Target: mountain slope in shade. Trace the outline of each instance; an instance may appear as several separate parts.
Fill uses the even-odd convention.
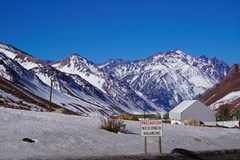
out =
[[[221,105],[227,104],[229,107],[231,112],[235,111],[235,110],[240,108],[240,64],[235,64],[230,68],[230,72],[225,76],[224,80],[220,82],[220,83],[210,90],[207,91],[204,95],[200,97],[200,100],[210,107],[215,110],[216,109]]]
[[[24,109],[40,111],[40,110],[45,111],[49,110],[48,102],[47,100],[36,95],[39,95],[32,92],[43,93],[46,91],[45,94],[49,93],[48,87],[43,84],[39,79],[14,61],[8,58],[7,56],[0,52],[0,80],[1,82],[0,89],[2,101],[11,101],[11,106],[13,106],[17,108],[22,108]],[[52,105],[55,109],[61,107],[53,103]],[[41,86],[42,88],[38,90],[38,86]],[[9,105],[5,105],[3,106],[7,106]]]
[[[196,57],[188,55],[179,50],[173,50],[164,54],[157,54],[153,56],[146,59],[137,61],[133,61],[111,60],[99,66],[101,70],[116,79],[126,83],[134,90],[138,92],[147,97],[157,106],[164,105],[166,110],[169,110],[185,99],[192,99],[201,94],[218,83],[220,79],[223,79],[224,75],[228,72],[229,68],[224,62],[220,61],[215,58],[208,58],[204,56]]]
[[[40,61],[40,65],[35,65],[38,66],[28,70],[23,67],[18,63],[14,60],[9,58],[10,51],[7,50],[7,55],[4,54],[5,50],[0,52],[0,72],[1,76],[7,79],[18,86],[27,90],[33,94],[38,96],[46,100],[50,99],[49,98],[50,88],[48,85],[50,84],[50,79],[55,76],[55,80],[53,84],[54,91],[53,89],[52,101],[58,105],[73,111],[79,114],[93,115],[98,114],[106,114],[121,113],[125,112],[121,109],[121,105],[114,101],[110,99],[100,91],[85,81],[80,79],[79,77],[77,78],[79,83],[81,82],[82,86],[75,82],[75,80],[69,76],[68,76],[52,67],[41,62]],[[46,109],[50,109],[49,108],[45,106]],[[33,58],[32,61],[36,61]]]
[[[68,100],[71,105],[75,106],[79,106],[81,107],[77,107],[81,112],[82,110],[81,108],[84,108],[83,112],[84,114],[85,110],[90,110],[91,112],[91,108],[87,109],[87,108],[81,105],[82,104],[95,106],[96,107],[100,109],[98,110],[103,110],[102,113],[107,112],[111,112],[111,110],[114,114],[114,110],[118,112],[125,112],[121,109],[121,105],[109,98],[102,92],[93,86],[83,79],[81,77],[69,74],[67,75],[64,73],[57,70],[51,66],[41,66],[31,69],[31,70],[34,74],[38,76],[44,83],[49,84],[50,84],[51,79],[54,79],[53,86],[53,88],[61,93],[62,93],[75,99],[79,102],[75,102],[70,99]],[[78,105],[73,105],[74,103]]]

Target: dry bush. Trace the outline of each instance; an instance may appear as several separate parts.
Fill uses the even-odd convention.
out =
[[[101,124],[100,128],[103,129],[104,129],[111,132],[118,133],[120,131],[122,130],[120,129],[125,129],[125,126],[127,125],[125,125],[123,120],[110,117],[103,118],[105,117],[100,117],[101,123]]]
[[[198,126],[202,126],[205,124],[201,121],[200,121],[192,119],[188,119],[186,120],[185,121],[184,119],[183,124],[187,125]]]

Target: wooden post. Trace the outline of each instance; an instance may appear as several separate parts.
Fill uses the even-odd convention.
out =
[[[162,137],[159,137],[159,152],[161,155],[162,151],[161,138]]]
[[[147,154],[147,137],[144,137],[144,153]]]
[[[52,109],[51,105],[52,97],[52,91],[53,79],[51,79],[50,86],[50,93],[49,106],[49,113]]]
[[[159,140],[159,152],[161,155],[162,151],[162,144],[161,139],[162,137],[160,135]],[[163,124],[161,124],[161,127],[163,127]],[[158,118],[161,119],[161,117]],[[160,115],[160,114],[159,113],[159,115]]]
[[[147,154],[147,137],[144,137],[144,153]],[[144,109],[144,119],[146,119],[146,114]]]

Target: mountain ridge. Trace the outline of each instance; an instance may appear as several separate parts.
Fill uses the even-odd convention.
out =
[[[128,112],[128,113],[159,112],[163,112],[168,111],[183,100],[188,99],[193,99],[218,83],[225,76],[229,69],[228,65],[216,58],[208,58],[204,56],[195,57],[187,54],[177,49],[164,53],[158,53],[142,60],[126,61],[119,59],[112,59],[102,64],[98,65],[75,53],[60,61],[52,63],[46,63],[28,54],[24,55],[25,52],[19,51],[15,48],[6,46],[0,42],[0,52],[5,54],[10,58],[18,63],[41,80],[39,81],[49,87],[51,79],[55,77],[57,80],[53,86],[55,95],[65,94],[72,97],[73,102],[64,104],[69,106],[68,109],[76,111],[76,107],[81,113],[92,114],[96,111],[102,114],[107,108],[107,114]],[[87,97],[89,105],[82,101]],[[78,99],[85,105],[79,105]],[[78,98],[77,102],[74,98]],[[56,102],[61,105],[63,103]],[[3,77],[7,75],[2,74]],[[92,107],[97,109],[92,109]]]
[[[168,106],[168,107],[172,107],[178,103],[185,99],[191,99],[217,84],[219,80],[223,79],[224,75],[228,72],[229,68],[226,64],[216,60],[215,58],[198,57],[190,56],[179,50],[172,50],[165,54],[161,53],[156,54],[142,61],[135,61],[119,63],[112,61],[107,62],[101,65],[101,69],[110,75],[112,75],[118,79],[127,82],[134,89],[143,93],[149,95],[146,97],[152,97],[152,102],[156,99],[160,100],[157,104],[164,104]],[[218,70],[223,69],[221,72],[217,71],[218,67],[222,67]],[[163,97],[161,100],[157,97]],[[160,95],[156,93],[161,92]],[[179,85],[176,89],[176,87],[179,83]],[[166,99],[171,101],[165,101]],[[176,92],[181,92],[180,94]],[[174,95],[175,97],[171,96]]]

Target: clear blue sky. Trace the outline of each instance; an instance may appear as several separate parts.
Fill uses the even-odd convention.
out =
[[[230,65],[234,63],[240,63],[240,0],[0,0],[0,42],[10,44],[40,59],[60,60],[68,56],[73,53],[78,53],[82,56],[96,63],[102,63],[111,58],[120,58],[126,60],[144,59],[159,52],[165,52],[174,49],[178,49],[195,56],[199,56],[203,54],[209,57],[215,56]]]

